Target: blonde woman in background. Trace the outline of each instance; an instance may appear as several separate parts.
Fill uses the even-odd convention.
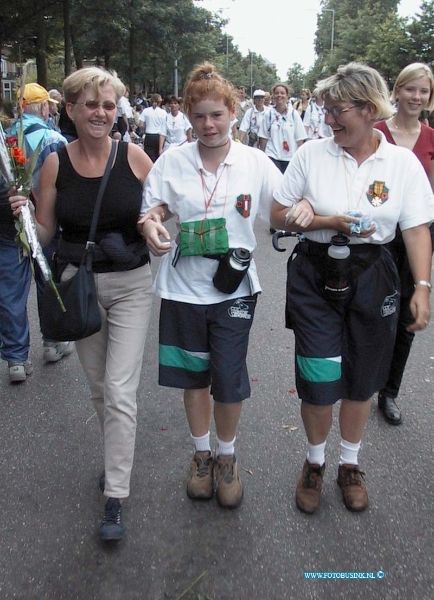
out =
[[[412,63],[404,68],[399,74],[394,85],[391,102],[397,103],[397,111],[391,118],[376,124],[376,128],[383,132],[389,143],[407,148],[413,152],[421,163],[430,181],[432,189],[434,185],[434,130],[420,121],[419,117],[423,111],[431,112],[434,108],[434,78],[429,66],[422,63]],[[378,406],[386,421],[393,425],[399,425],[402,421],[401,411],[396,402],[405,368],[409,356],[415,333],[407,329],[413,320],[410,305],[414,284],[401,231],[398,227],[395,239],[388,246],[394,257],[399,271],[401,283],[401,302],[397,333],[392,361],[387,382],[378,395]],[[430,225],[431,237],[433,237],[434,227]]]
[[[300,95],[300,99],[294,103],[294,108],[299,114],[302,120],[303,120],[311,98],[311,93],[309,89],[306,88],[301,90]]]

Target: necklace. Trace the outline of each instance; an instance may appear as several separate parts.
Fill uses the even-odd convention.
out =
[[[222,169],[220,174],[217,179],[213,189],[210,194],[205,181],[202,169],[200,170],[200,174],[204,199],[205,209],[205,218],[207,217],[208,209],[209,209],[214,196],[217,190],[218,185],[223,174],[226,168],[227,164],[225,163]],[[225,200],[224,211],[225,209],[227,196],[226,194]]]
[[[230,143],[230,139],[228,137],[227,140],[223,143],[219,145],[215,146],[208,146],[205,144],[200,140],[198,142],[206,148],[211,150],[221,148],[229,144]]]
[[[413,135],[420,132],[421,128],[420,123],[419,123],[417,128],[413,131],[406,131],[406,130],[399,127],[398,126],[396,123],[395,118],[393,118],[392,117],[391,122],[396,129],[407,135]]]

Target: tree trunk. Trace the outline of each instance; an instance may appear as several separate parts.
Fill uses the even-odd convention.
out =
[[[46,48],[47,48],[46,31],[46,26],[43,9],[36,17],[37,23],[36,22],[37,30],[37,37],[35,41],[37,76],[37,80],[40,85],[47,88],[48,81],[47,62],[46,57],[47,53]]]
[[[4,17],[0,16],[0,59],[2,55],[3,44],[3,40],[4,22]],[[2,73],[1,67],[0,69],[0,98],[3,98]]]
[[[72,49],[70,26],[70,14],[71,4],[70,0],[63,0],[63,7],[64,29],[64,66],[65,78],[71,73],[72,69],[71,51]]]
[[[129,88],[130,92],[129,99],[131,105],[133,105],[134,91],[135,93],[134,84],[135,60],[134,45],[135,47],[135,38],[134,13],[134,0],[130,0],[130,26],[129,49]]]
[[[72,25],[70,30],[72,49],[76,66],[76,69],[81,69],[83,66],[83,61],[84,59],[82,54],[80,50],[80,45],[76,38],[75,31],[73,26]]]

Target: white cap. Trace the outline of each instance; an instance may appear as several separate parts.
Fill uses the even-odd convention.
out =
[[[253,94],[253,98],[260,97],[265,97],[266,93],[265,91],[261,89],[257,89]]]

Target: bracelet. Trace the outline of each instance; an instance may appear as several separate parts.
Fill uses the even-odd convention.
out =
[[[419,285],[421,285],[427,287],[430,293],[431,293],[432,288],[432,284],[428,281],[424,280],[419,280],[418,282],[414,284],[414,288],[415,288]]]

